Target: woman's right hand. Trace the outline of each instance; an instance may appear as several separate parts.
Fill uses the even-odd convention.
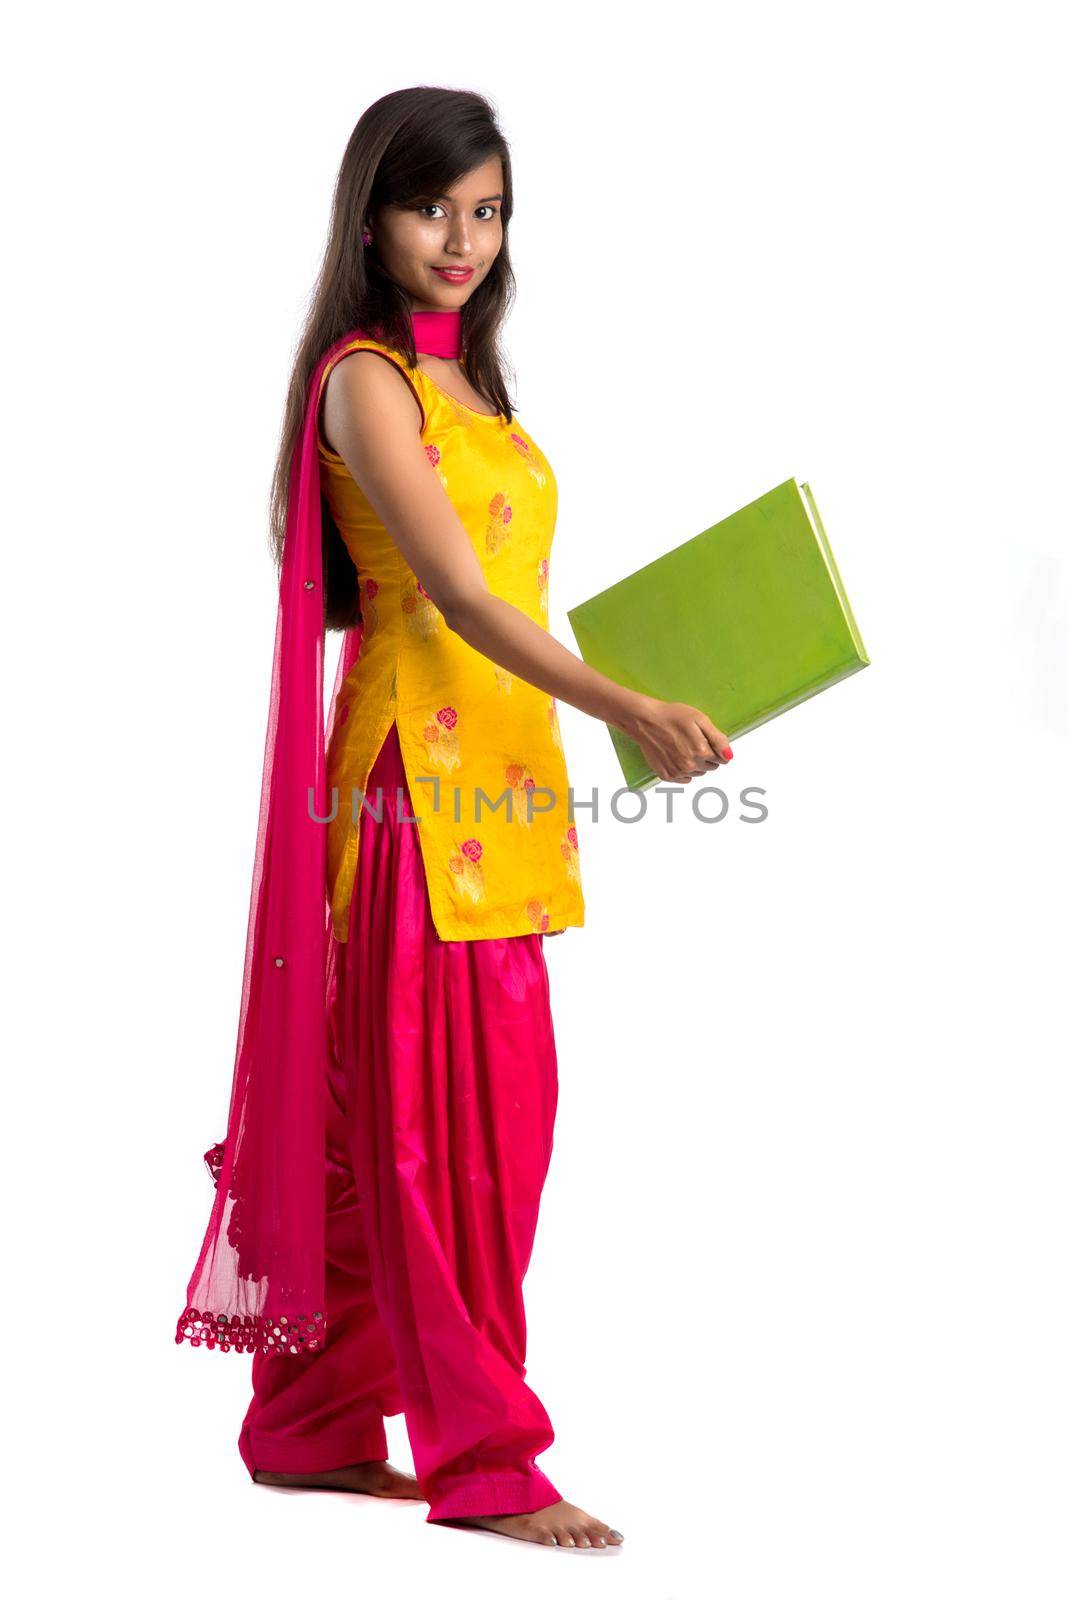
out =
[[[727,737],[700,709],[682,702],[670,702],[644,695],[638,709],[623,730],[638,743],[651,769],[663,780],[684,783],[732,759],[733,755]]]

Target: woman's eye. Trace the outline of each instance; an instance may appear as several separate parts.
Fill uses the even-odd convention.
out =
[[[497,208],[492,205],[484,205],[476,208],[477,211],[486,212],[489,215],[481,220],[487,220],[496,214]],[[420,213],[427,213],[433,210],[438,210],[442,209],[438,203],[427,203],[417,208]]]

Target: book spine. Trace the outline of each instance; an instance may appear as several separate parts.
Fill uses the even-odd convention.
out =
[[[813,495],[808,483],[803,483],[799,487],[822,553],[841,605],[850,632],[862,664],[871,665],[861,637],[844,586]]]

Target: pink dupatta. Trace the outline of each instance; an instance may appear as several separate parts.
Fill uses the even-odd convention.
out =
[[[329,806],[326,788],[326,751],[332,731],[337,690],[360,654],[362,625],[345,634],[328,719],[323,706],[324,641],[322,539],[317,422],[322,373],[341,346],[362,333],[358,330],[337,341],[318,361],[309,384],[304,422],[290,466],[286,532],[281,570],[271,690],[236,1053],[226,1137],[204,1156],[217,1190],[175,1341],[224,1350],[294,1353],[320,1348],[325,1334],[325,1104],[329,1042],[328,995],[334,980],[326,886],[326,827]]]

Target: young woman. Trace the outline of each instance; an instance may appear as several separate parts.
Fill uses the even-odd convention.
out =
[[[558,698],[631,734],[661,778],[684,783],[731,758],[727,740],[699,709],[638,694],[599,674],[549,634],[547,582],[558,495],[548,460],[512,412],[496,345],[513,284],[506,238],[513,205],[509,152],[487,101],[475,94],[420,86],[385,96],[360,118],[341,165],[325,262],[295,364],[275,483],[274,526],[281,565],[279,622],[237,1059],[226,1139],[207,1153],[217,1196],[177,1339],[252,1352],[253,1395],[238,1444],[253,1481],[428,1500],[428,1521],[478,1525],[525,1540],[592,1548],[621,1543],[622,1534],[565,1499],[534,1462],[555,1438],[545,1407],[526,1383],[523,1290],[553,1138],[558,1072],[542,938],[584,923],[578,843],[556,710]],[[322,727],[323,626],[345,630],[329,725]],[[404,1411],[416,1477],[388,1464],[383,1418]]]

